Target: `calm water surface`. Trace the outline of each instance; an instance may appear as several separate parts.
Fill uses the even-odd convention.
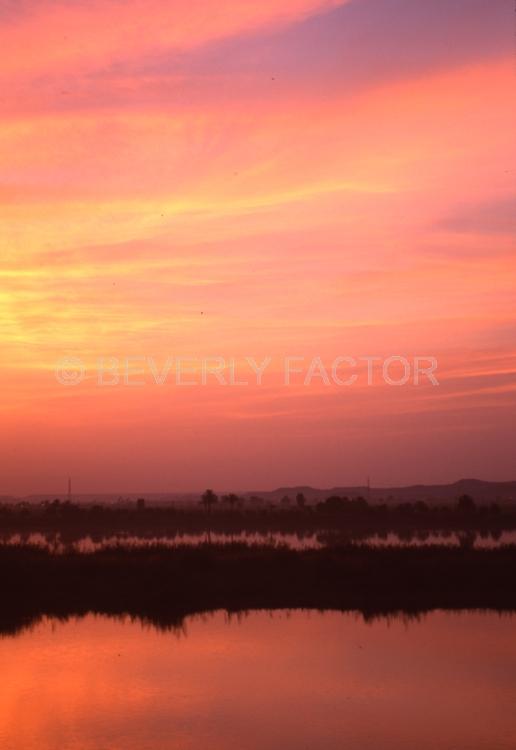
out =
[[[368,624],[354,614],[299,612],[255,613],[229,620],[224,613],[187,619],[183,632],[162,632],[135,622],[91,616],[62,623],[47,620],[21,634],[0,638],[0,747],[4,750],[203,750],[415,750],[513,750],[516,746],[516,618],[492,613],[433,613],[419,621],[377,620]]]

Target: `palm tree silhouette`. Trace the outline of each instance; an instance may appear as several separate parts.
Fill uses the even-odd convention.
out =
[[[201,498],[201,502],[207,511],[210,513],[214,504],[218,503],[218,497],[212,489],[207,489],[203,494]]]

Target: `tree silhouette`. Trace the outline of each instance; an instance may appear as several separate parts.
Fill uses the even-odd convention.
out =
[[[228,497],[228,502],[232,510],[234,510],[237,505],[239,504],[240,500],[240,499],[236,494],[232,493],[230,493]]]
[[[476,510],[476,505],[472,497],[466,494],[464,494],[458,498],[457,505],[458,510],[465,512],[472,512]]]
[[[210,513],[214,504],[218,503],[218,496],[214,493],[212,489],[207,489],[203,494],[201,498],[201,502],[207,511]]]

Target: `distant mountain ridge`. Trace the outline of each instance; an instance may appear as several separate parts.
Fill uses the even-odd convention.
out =
[[[286,486],[267,492],[244,493],[248,496],[254,494],[267,499],[274,500],[287,496],[294,498],[298,493],[302,493],[308,501],[313,501],[331,496],[363,497],[372,501],[384,500],[409,501],[414,500],[437,501],[451,501],[464,494],[469,495],[478,501],[493,502],[497,500],[516,500],[516,481],[494,482],[475,479],[461,479],[453,483],[429,485],[421,484],[406,486],[392,487],[340,486],[324,489],[314,488],[310,486]]]
[[[324,489],[304,485],[280,487],[274,490],[237,491],[238,495],[249,498],[255,496],[270,502],[278,502],[286,495],[293,501],[300,492],[311,503],[333,496],[354,498],[363,497],[373,503],[384,501],[388,503],[424,500],[429,504],[452,502],[462,495],[470,495],[476,502],[516,502],[516,481],[494,482],[475,479],[461,479],[455,482],[447,484],[419,484],[395,487],[339,486]],[[80,503],[88,503],[115,504],[119,502],[135,502],[137,497],[144,497],[152,506],[171,502],[188,505],[199,500],[201,492],[142,492],[135,493],[93,493],[73,493],[73,501]],[[30,503],[37,503],[56,499],[67,500],[66,492],[57,494],[36,494],[23,497],[0,496],[0,502],[9,502],[24,501]],[[214,487],[217,494],[221,495],[227,492]]]

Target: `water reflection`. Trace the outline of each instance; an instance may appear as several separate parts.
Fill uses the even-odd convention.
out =
[[[0,535],[0,545],[11,545],[26,544],[49,549],[57,553],[72,550],[87,553],[113,546],[146,547],[158,544],[171,547],[187,545],[194,546],[210,542],[214,544],[244,543],[252,545],[284,545],[292,549],[318,549],[328,546],[345,543],[366,544],[374,546],[419,546],[423,545],[468,546],[480,548],[494,548],[509,544],[516,544],[516,530],[497,532],[448,532],[387,533],[360,536],[326,531],[304,534],[271,532],[266,534],[244,532],[232,534],[218,533],[214,532],[201,534],[178,533],[173,535],[137,534],[120,533],[107,536],[101,534],[80,536],[58,533],[20,533]]]
[[[7,750],[135,750],[185,748],[219,750],[257,750],[262,748],[337,750],[443,749],[470,750],[513,748],[516,735],[516,646],[514,617],[483,613],[433,613],[416,622],[378,619],[369,624],[354,614],[299,612],[253,612],[244,617],[229,619],[224,613],[187,619],[183,629],[164,633],[135,621],[90,616],[61,623],[47,620],[14,638],[0,638],[0,662],[3,680],[0,695],[0,745]]]

